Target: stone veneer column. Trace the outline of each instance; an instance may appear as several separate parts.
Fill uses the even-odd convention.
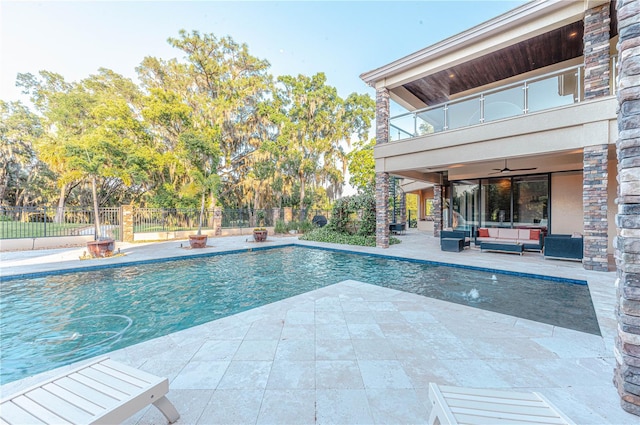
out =
[[[618,70],[617,93],[619,106],[618,111],[618,135],[617,146],[618,168],[618,211],[616,216],[617,234],[615,242],[615,253],[617,269],[617,305],[618,333],[615,350],[616,366],[614,380],[621,398],[622,409],[640,416],[640,23],[638,19],[640,12],[640,0],[617,0],[617,11],[619,31],[618,50]]]
[[[276,207],[275,207],[273,208],[272,209],[272,219],[273,225],[274,227],[279,219],[280,221],[280,208]]]
[[[376,202],[376,246],[380,248],[389,248],[389,174],[384,172],[380,172],[376,174],[376,186],[375,190]],[[376,89],[376,144],[388,143],[389,139],[389,94],[386,88]]]
[[[435,237],[439,237],[442,229],[442,186],[438,184],[433,185],[433,200],[432,207],[433,209],[432,214],[434,222],[433,233]]]
[[[380,248],[389,248],[389,210],[388,206],[389,188],[389,173],[376,173],[376,189],[375,193],[376,201],[376,246]]]
[[[122,218],[121,229],[122,232],[121,237],[122,242],[134,242],[134,225],[133,220],[134,216],[133,211],[133,205],[121,205],[121,220]]]
[[[584,147],[583,158],[583,214],[584,236],[584,248],[583,267],[588,270],[608,271],[608,261],[607,257],[608,245],[608,220],[607,216],[608,206],[608,199],[607,195],[608,189],[608,144]]]
[[[590,9],[585,12],[584,23],[584,94],[585,100],[598,97],[610,95],[610,49],[609,45],[610,33],[610,25],[609,2]]]
[[[214,207],[213,212],[213,231],[215,236],[221,236],[222,234],[222,208],[220,207]]]

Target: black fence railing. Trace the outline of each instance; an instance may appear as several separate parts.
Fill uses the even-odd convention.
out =
[[[134,233],[160,232],[188,230],[198,229],[200,221],[200,210],[189,208],[134,208],[133,219]],[[213,228],[213,210],[204,210],[202,222],[202,229],[208,229]]]
[[[94,213],[93,209],[69,207],[62,208],[50,207],[0,207],[0,239],[72,236],[96,235]],[[103,208],[99,209],[102,236],[117,238],[120,232],[120,217],[119,208]]]
[[[62,208],[46,207],[0,207],[0,239],[34,238],[41,237],[96,235],[93,209],[69,207]],[[200,209],[183,208],[133,208],[133,233],[189,231],[198,229],[200,221]],[[276,218],[273,209],[223,209],[221,213],[221,228],[236,228],[269,227],[275,226],[275,220],[285,220],[284,208],[280,208]],[[120,207],[100,208],[100,232],[102,236],[120,240],[123,233]],[[312,221],[317,215],[330,219],[330,211],[313,209],[292,209],[292,220],[297,222],[304,221]],[[214,229],[214,209],[205,209],[202,219],[202,229]]]

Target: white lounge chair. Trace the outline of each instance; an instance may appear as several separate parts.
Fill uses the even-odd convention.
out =
[[[6,398],[0,402],[0,423],[17,424],[113,424],[120,423],[140,410],[151,404],[155,405],[164,415],[171,424],[180,417],[172,403],[165,396],[168,391],[168,378],[161,378],[106,358],[103,358]]]
[[[445,424],[455,425],[460,424],[489,424],[493,425],[508,424],[554,424],[575,425],[575,423],[561,412],[539,393],[525,393],[480,389],[474,389],[444,386],[430,383],[429,390],[429,397],[433,405],[429,421],[430,425]]]

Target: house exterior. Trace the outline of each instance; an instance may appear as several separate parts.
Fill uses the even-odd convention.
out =
[[[614,252],[617,176],[616,143],[618,136],[616,87],[618,26],[615,1],[575,0],[534,0],[480,25],[361,75],[362,79],[376,90],[376,146],[377,246],[387,248],[389,239],[389,182],[391,177],[402,178],[405,191],[420,195],[420,217],[424,218],[424,203],[432,202],[433,231],[436,237],[442,228],[460,228],[474,231],[481,227],[538,228],[549,234],[582,234],[584,239],[583,265],[585,269],[607,271]],[[407,112],[390,116],[391,102]]]

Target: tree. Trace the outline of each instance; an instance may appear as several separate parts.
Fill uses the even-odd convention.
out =
[[[33,141],[39,137],[42,131],[40,121],[36,115],[32,113],[20,102],[0,102],[0,203],[8,203],[7,195],[9,188],[13,193],[13,204],[17,206],[20,202],[21,197],[18,192],[24,192],[39,175],[39,170],[42,168],[38,162],[33,147]]]
[[[348,154],[348,160],[349,162],[348,169],[350,176],[349,183],[361,193],[367,191],[372,191],[375,187],[375,163],[374,154],[375,138],[370,141],[366,142],[359,142],[355,145],[355,149]]]
[[[284,76],[278,78],[279,83],[274,93],[274,109],[271,116],[278,129],[277,144],[283,168],[291,176],[296,178],[300,186],[299,197],[301,203],[305,198],[307,186],[319,186],[332,184],[341,187],[347,164],[344,146],[349,146],[353,135],[361,140],[366,139],[367,131],[374,114],[374,102],[369,96],[352,94],[345,101],[339,97],[335,88],[327,85],[325,74],[319,73],[311,77],[300,75],[296,77]]]
[[[178,154],[186,163],[188,172],[191,179],[190,183],[185,188],[187,193],[199,193],[201,196],[201,201],[198,230],[197,234],[201,235],[207,190],[214,196],[219,182],[218,176],[215,172],[217,168],[219,160],[219,147],[218,136],[216,132],[210,130],[201,132],[189,131],[181,134],[177,148]]]
[[[158,98],[162,89],[166,94],[161,102],[162,106],[170,106],[169,114],[153,114],[153,125],[156,135],[162,134],[174,143],[183,131],[216,132],[219,145],[219,160],[214,173],[219,175],[223,193],[230,194],[242,199],[242,190],[253,186],[243,181],[247,177],[256,158],[252,154],[258,150],[267,131],[265,127],[269,125],[264,114],[259,113],[261,103],[268,94],[271,78],[267,73],[269,63],[249,55],[247,44],[238,44],[230,37],[218,38],[212,34],[201,34],[196,31],[189,33],[181,29],[179,37],[168,39],[169,43],[185,53],[186,64],[174,60],[166,62],[153,58],[145,58],[138,72],[145,88]],[[182,108],[186,105],[189,111],[188,122]]]
[[[99,73],[78,83],[67,84],[60,76],[42,71],[40,80],[25,74],[20,81],[32,94],[32,99],[43,116],[46,125],[45,130],[37,145],[43,160],[59,173],[58,183],[61,188],[61,202],[64,206],[64,187],[73,181],[90,181],[96,227],[97,238],[103,237],[98,212],[99,203],[97,190],[98,180],[110,180],[113,185],[131,186],[136,183],[138,191],[147,179],[148,170],[152,168],[155,157],[142,124],[137,118],[136,104],[140,96],[138,89],[131,81],[109,70],[101,69]]]

